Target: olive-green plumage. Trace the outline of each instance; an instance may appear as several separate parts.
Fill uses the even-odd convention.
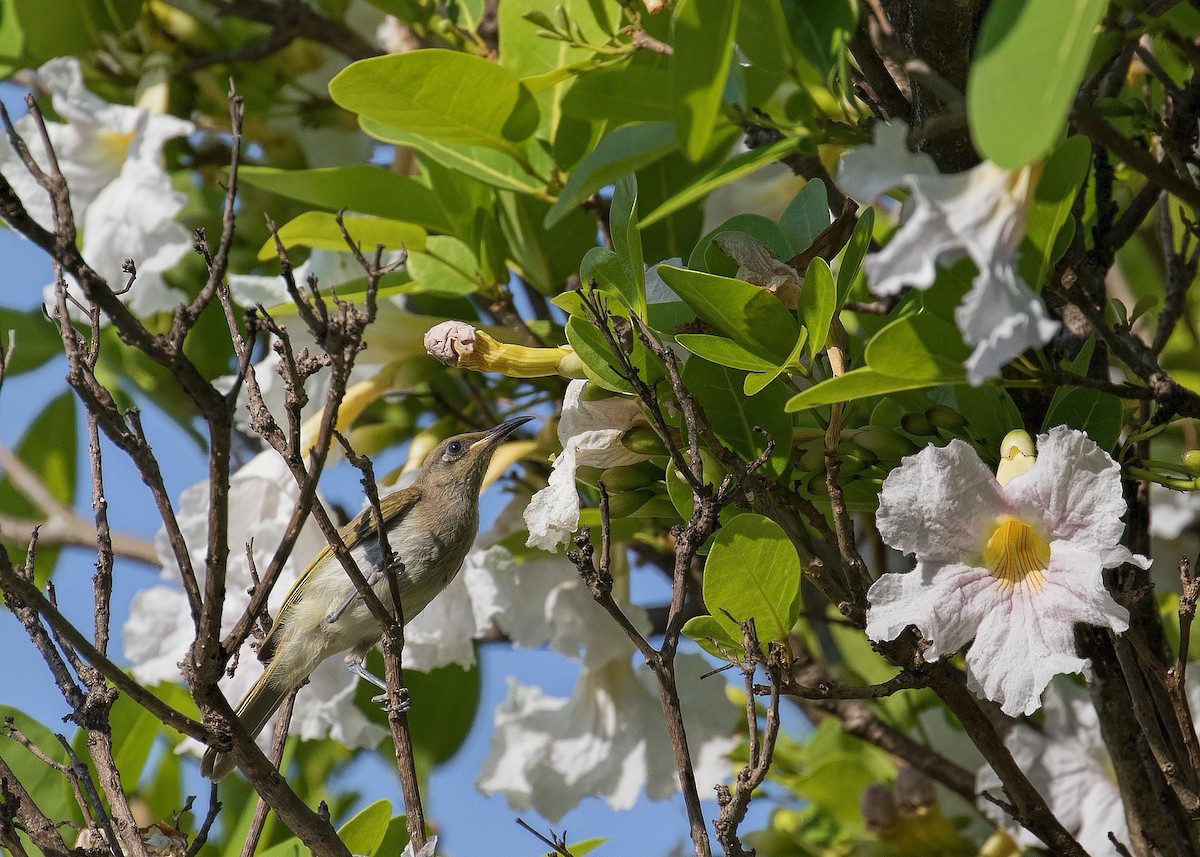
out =
[[[473,542],[478,528],[478,500],[483,478],[498,443],[531,417],[516,417],[488,431],[463,434],[445,440],[431,451],[412,485],[380,499],[390,546],[405,566],[397,580],[404,620],[411,620],[454,579]],[[290,590],[258,654],[267,667],[236,710],[239,718],[251,736],[259,733],[288,694],[300,686],[323,659],[348,649],[347,662],[360,663],[382,634],[363,599],[354,597],[355,587],[327,545],[309,564]],[[339,531],[365,577],[380,565],[381,553],[370,510],[366,510]],[[210,749],[204,756],[200,772],[217,781],[233,770],[233,758]],[[372,587],[385,607],[391,604],[389,583],[383,576]],[[339,606],[345,609],[334,618]]]

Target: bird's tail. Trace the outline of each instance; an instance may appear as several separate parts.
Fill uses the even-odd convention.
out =
[[[237,708],[236,713],[240,721],[253,738],[259,734],[280,706],[289,691],[275,686],[271,681],[272,670],[269,664]],[[235,765],[232,757],[226,753],[220,753],[210,748],[204,755],[201,765],[201,774],[215,782],[221,780],[232,771]]]

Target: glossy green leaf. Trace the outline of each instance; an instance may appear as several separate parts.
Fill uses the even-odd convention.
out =
[[[1047,160],[1035,191],[1026,231],[1027,243],[1033,247],[1021,254],[1019,267],[1023,277],[1032,288],[1039,290],[1043,281],[1066,246],[1059,246],[1059,234],[1072,218],[1071,211],[1079,190],[1087,178],[1092,152],[1090,140],[1085,135],[1074,135],[1060,144]]]
[[[321,206],[334,211],[345,209],[353,212],[413,223],[434,231],[449,232],[451,228],[433,191],[421,180],[375,165],[358,164],[338,167],[302,170],[289,170],[256,166],[242,166],[237,175],[242,182],[307,204]]]
[[[709,654],[719,659],[742,657],[743,647],[740,639],[735,641],[728,631],[711,615],[692,616],[683,626],[682,632]]]
[[[74,394],[69,390],[53,398],[30,422],[12,451],[39,479],[51,496],[65,507],[70,508],[74,499],[77,461],[76,408]],[[0,474],[0,509],[13,516],[37,519],[43,515],[24,494],[15,487],[7,474]],[[59,554],[57,547],[42,546],[38,549],[35,561],[35,581],[40,588],[50,578]],[[25,549],[14,544],[10,548],[13,561],[21,564],[25,563]],[[28,538],[29,533],[22,533],[19,538]],[[18,537],[15,532],[7,535]]]
[[[792,246],[779,225],[767,218],[756,214],[740,214],[732,217],[712,229],[697,242],[688,259],[688,268],[732,277],[739,266],[712,242],[715,237],[726,232],[742,232],[753,237],[766,246],[779,259],[790,259],[793,254]]]
[[[736,21],[741,0],[683,0],[676,6],[672,22],[672,44],[674,51],[669,64],[670,93],[676,131],[682,152],[692,161],[698,161],[707,150],[718,116],[732,57]]]
[[[507,153],[486,147],[427,137],[392,127],[360,116],[360,125],[366,133],[381,141],[414,149],[450,170],[456,170],[487,185],[528,194],[541,196],[546,194],[546,182],[532,174],[529,167]]]
[[[751,351],[759,352],[764,359],[779,361],[787,357],[798,335],[798,326],[792,315],[774,295],[743,281],[660,264],[657,269],[663,279],[696,313],[705,322]]]
[[[794,253],[807,248],[818,235],[831,224],[830,215],[827,198],[827,190],[823,181],[817,180],[809,180],[790,202],[778,221],[779,227],[787,238]]]
[[[637,123],[654,123],[662,121],[670,112],[668,73],[665,58],[651,52],[637,52],[630,61],[620,66],[596,70],[580,77],[564,96],[561,105],[565,113],[583,118],[607,120],[615,126]]]
[[[837,294],[835,312],[841,310],[861,270],[872,236],[874,225],[874,208],[867,208],[861,214],[843,253],[837,276],[836,289]]]
[[[819,383],[792,397],[786,404],[786,411],[793,412],[839,402],[846,402],[891,393],[937,386],[950,383],[966,383],[964,373],[960,373],[958,377],[945,379],[929,379],[886,375],[870,367],[862,367]]]
[[[410,252],[406,268],[418,290],[451,295],[467,295],[481,286],[478,258],[464,242],[452,236],[430,236],[425,243],[424,252]]]
[[[881,330],[866,344],[865,355],[867,365],[875,371],[901,378],[945,381],[962,379],[965,375],[963,363],[971,353],[954,324],[929,313],[920,313],[895,320]]]
[[[798,617],[801,565],[796,550],[778,524],[758,514],[748,513],[735,516],[720,528],[710,549],[704,570],[703,595],[708,612],[733,640],[741,640],[743,635],[737,622],[753,619],[759,641],[762,645],[785,638]]]
[[[751,372],[769,372],[780,368],[775,364],[762,358],[743,347],[733,340],[723,337],[705,334],[681,334],[676,336],[676,341],[688,351],[714,363]]]
[[[552,229],[546,230],[542,224],[549,205],[543,201],[522,195],[500,191],[498,197],[502,212],[499,222],[511,252],[511,261],[520,275],[544,294],[557,294],[567,279],[578,270],[578,260],[595,247],[595,219],[587,212],[576,210],[565,217]]]
[[[493,62],[471,54],[447,50],[425,49],[360,60],[349,65],[329,82],[331,98],[342,108],[400,130],[448,142],[496,149],[523,160],[523,144],[538,127],[539,111],[532,95],[510,71]]]
[[[808,332],[807,344],[810,357],[814,358],[825,346],[833,316],[836,310],[837,294],[833,276],[827,262],[821,258],[814,258],[807,269],[797,306],[801,322]]]
[[[782,9],[783,4],[771,2],[743,2],[739,8],[737,45],[753,68],[770,73],[773,78],[788,74],[794,63],[794,51],[789,37],[788,24]]]
[[[350,851],[357,854],[373,854],[381,843],[387,831],[392,817],[391,813],[392,807],[390,801],[381,799],[367,806],[338,829],[338,836]]]
[[[365,253],[372,252],[376,244],[382,243],[387,251],[397,251],[405,247],[411,252],[424,250],[426,244],[426,231],[417,225],[380,218],[346,215],[343,220],[347,232]],[[285,248],[302,246],[339,252],[350,252],[333,213],[310,211],[296,217],[278,230],[278,236]],[[260,260],[276,258],[275,241],[267,240],[257,254]]]
[[[701,174],[688,186],[654,209],[642,222],[643,226],[648,226],[692,203],[703,198],[716,189],[750,174],[800,147],[802,141],[795,138],[785,138],[773,144],[748,151],[722,162],[715,167]]]
[[[788,396],[783,384],[778,378],[751,400],[744,395],[745,372],[715,364],[697,357],[687,360],[683,373],[684,383],[700,403],[717,437],[745,461],[752,461],[767,447],[764,434],[754,430],[758,426],[774,439],[776,445],[761,472],[778,477],[787,468],[792,439],[792,418],[783,412]]]
[[[610,208],[610,233],[614,252],[626,270],[627,282],[633,287],[626,296],[628,305],[633,312],[644,318],[646,314],[645,277],[642,246],[639,230],[637,209],[638,189],[636,177],[631,174],[620,179],[616,183]]]
[[[626,306],[632,306],[636,300],[636,286],[632,280],[632,275],[628,267],[614,251],[607,248],[598,246],[590,248],[580,262],[580,282],[587,284],[594,281],[598,288],[620,297]]]
[[[407,829],[406,815],[400,813],[391,819],[382,841],[373,853],[371,857],[390,857],[397,854],[402,854],[410,839]]]
[[[80,811],[63,779],[63,775],[37,757],[5,732],[0,732],[0,754],[24,787],[34,797],[41,812],[53,819],[65,819],[80,820]],[[70,763],[67,754],[52,732],[34,718],[15,708],[0,704],[0,720],[11,717],[16,725],[39,749],[56,762],[63,764]]]
[[[571,316],[567,322],[565,332],[569,343],[583,363],[585,372],[589,379],[605,389],[619,393],[632,393],[632,387],[613,367],[614,358],[601,332],[590,322],[579,316]]]
[[[1081,387],[1068,386],[1057,389],[1048,408],[1043,424],[1043,431],[1058,425],[1064,425],[1084,431],[1102,449],[1111,451],[1119,440],[1122,424],[1122,404],[1120,398],[1110,393]]]
[[[13,376],[32,370],[63,353],[63,347],[55,326],[39,309],[24,311],[0,307],[0,352],[7,352],[11,332],[13,349],[10,362],[6,367],[6,374]]]
[[[786,15],[790,33],[798,54],[810,63],[823,79],[827,79],[837,65],[839,54],[844,52],[844,46],[853,33],[857,23],[857,4],[851,0],[804,0],[804,2],[786,3],[783,7]]]
[[[571,210],[580,205],[595,192],[661,157],[676,147],[673,126],[662,121],[621,127],[602,137],[591,152],[575,167],[558,197],[547,214],[544,223],[550,229]]]
[[[1059,137],[1083,76],[1096,38],[1096,28],[1109,4],[1106,0],[995,0],[989,7],[982,22],[967,81],[968,120],[972,138],[980,154],[1011,170],[1020,167],[1047,153]]]

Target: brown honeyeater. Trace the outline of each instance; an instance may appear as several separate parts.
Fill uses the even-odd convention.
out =
[[[415,617],[453,580],[474,541],[479,525],[478,501],[484,475],[500,442],[533,417],[513,418],[490,430],[463,434],[444,440],[430,452],[411,486],[382,497],[380,505],[390,547],[404,567],[396,579],[405,622]],[[366,654],[381,638],[381,629],[328,545],[308,565],[290,590],[257,654],[267,667],[237,708],[237,715],[251,736],[259,733],[289,693],[301,686],[315,668],[329,656],[349,650],[345,660],[352,672],[383,686],[361,666]],[[384,606],[391,608],[390,584],[379,571],[383,559],[371,509],[367,509],[339,531],[340,535]],[[209,749],[202,760],[201,773],[217,781],[234,769],[232,756]]]

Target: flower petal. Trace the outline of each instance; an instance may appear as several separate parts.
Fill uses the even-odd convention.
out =
[[[915,455],[907,457],[888,476],[881,491],[877,525],[885,543],[905,554],[915,553],[922,559],[946,562],[962,561],[981,549],[994,518],[1007,511],[998,483],[970,446],[956,438],[945,447],[928,447]]]
[[[1037,439],[1038,458],[1033,467],[1007,484],[1003,492],[1018,514],[1041,521],[1049,538],[1067,540],[1077,548],[1100,554],[1118,545],[1124,530],[1122,518],[1127,509],[1121,487],[1119,466],[1083,432],[1063,426],[1057,426]]]
[[[1002,366],[1029,349],[1042,346],[1052,339],[1060,327],[1060,323],[1049,318],[1042,300],[1022,280],[1012,264],[989,264],[974,278],[972,287],[955,312],[955,320],[965,342],[975,348],[965,364],[970,384],[977,386],[989,378],[998,377]]]

